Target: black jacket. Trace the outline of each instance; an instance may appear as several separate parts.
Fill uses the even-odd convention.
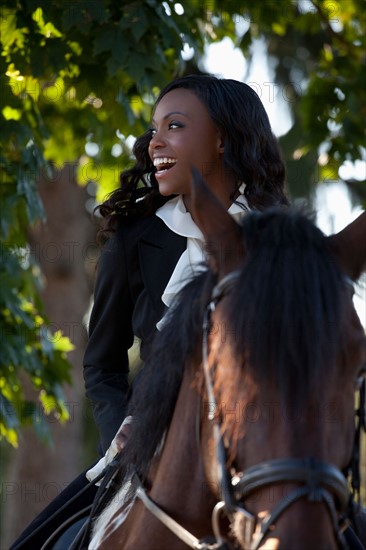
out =
[[[100,433],[102,451],[105,452],[125,416],[127,403],[128,381],[128,349],[133,345],[135,335],[141,340],[141,358],[145,360],[156,329],[156,323],[163,317],[164,305],[161,300],[162,294],[180,256],[186,247],[186,239],[172,232],[156,215],[127,225],[118,224],[115,235],[104,246],[99,264],[94,296],[94,303],[89,326],[89,340],[84,359],[84,376],[87,396],[92,400],[94,418]]]

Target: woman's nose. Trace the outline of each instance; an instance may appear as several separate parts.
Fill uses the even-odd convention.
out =
[[[158,148],[164,147],[165,143],[164,138],[161,131],[154,130],[154,132],[152,135],[149,145],[149,149],[152,151]]]

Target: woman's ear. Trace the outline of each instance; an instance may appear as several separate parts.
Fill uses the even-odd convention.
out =
[[[207,261],[212,270],[221,278],[228,273],[238,268],[244,258],[244,247],[240,227],[228,213],[221,201],[216,197],[205,183],[200,173],[196,168],[192,168],[191,199],[191,214],[195,222],[204,235],[207,255]]]

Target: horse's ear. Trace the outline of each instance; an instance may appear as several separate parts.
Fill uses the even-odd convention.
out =
[[[327,237],[332,251],[341,267],[350,278],[355,281],[359,278],[362,272],[366,271],[366,212],[363,212],[359,217],[337,234]]]
[[[191,200],[191,214],[193,219],[204,235],[206,247],[207,261],[213,271],[214,271],[221,277],[237,268],[243,260],[244,254],[244,250],[240,227],[228,213],[221,201],[216,197],[205,183],[200,173],[196,168],[192,168]]]

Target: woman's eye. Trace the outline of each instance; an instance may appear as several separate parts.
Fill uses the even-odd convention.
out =
[[[183,125],[181,123],[174,121],[173,121],[168,124],[168,129],[174,129],[181,128]],[[154,128],[150,128],[150,132],[151,138],[155,136],[158,130]]]
[[[180,123],[173,121],[169,123],[169,129],[173,129],[180,128],[183,126]]]

